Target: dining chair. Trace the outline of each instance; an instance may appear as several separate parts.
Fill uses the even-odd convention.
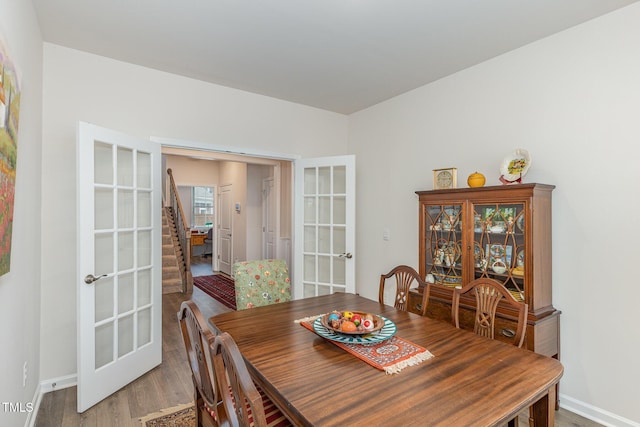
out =
[[[222,404],[228,417],[227,421],[231,426],[280,427],[292,426],[290,422],[264,393],[255,384],[248,371],[242,355],[231,335],[225,332],[216,336],[214,343],[210,346],[206,356],[209,362],[213,367],[218,390],[228,390],[228,393],[222,393]],[[244,405],[236,403],[244,401]]]
[[[260,260],[241,261],[233,264],[233,271],[235,283],[236,304],[237,310],[252,308],[291,300],[291,286],[288,267],[285,261],[280,259],[264,259]]]
[[[513,340],[513,344],[518,347],[522,347],[524,342],[526,327],[526,318],[528,307],[527,303],[517,301],[511,293],[505,288],[503,284],[493,279],[484,277],[473,280],[463,287],[454,289],[452,305],[452,315],[456,328],[460,328],[459,314],[460,296],[470,292],[474,292],[476,299],[476,309],[474,327],[474,332],[479,335],[492,339],[494,339],[495,329],[495,316],[498,305],[500,301],[504,301],[518,311],[518,319],[517,328]],[[508,422],[508,427],[516,427],[518,424],[518,418],[516,417]]]
[[[476,308],[474,328],[474,332],[479,335],[494,339],[495,320],[498,304],[502,301],[517,310],[518,316],[517,328],[513,340],[513,344],[518,347],[522,347],[525,338],[526,324],[526,320],[528,305],[524,302],[517,301],[515,298],[503,284],[493,279],[484,277],[473,280],[463,287],[454,289],[452,305],[452,318],[457,329],[461,327],[459,318],[460,312],[459,308],[461,295],[474,292],[476,301]]]
[[[224,401],[233,396],[232,389],[226,385],[219,386],[210,350],[214,347],[216,336],[207,324],[198,307],[193,300],[182,302],[178,317],[180,327],[186,350],[188,361],[191,369],[194,388],[194,400],[196,409],[196,426],[200,427],[243,426],[253,426],[253,424],[235,424],[230,420],[237,419],[231,412],[235,413],[235,407],[230,412]],[[288,419],[283,415],[267,396],[261,393],[262,404],[267,417],[267,427],[285,427],[290,426]]]
[[[430,295],[431,283],[424,281],[415,269],[406,265],[399,265],[386,274],[382,274],[380,278],[379,293],[379,303],[385,304],[385,288],[387,281],[393,277],[395,278],[395,294],[393,307],[400,310],[408,311],[408,300],[409,290],[416,284],[423,287],[423,297],[422,301],[421,314],[425,316]]]
[[[211,226],[208,231],[205,239],[204,242],[205,248],[204,246],[203,255],[205,257],[210,256],[212,255],[213,241],[213,229]]]
[[[197,426],[215,427],[219,426],[218,402],[220,401],[215,385],[211,382],[210,367],[207,363],[206,356],[207,349],[214,342],[215,336],[208,327],[200,311],[195,303],[191,300],[183,302],[177,314],[182,336],[185,346],[187,357],[191,371],[194,388],[194,400]]]

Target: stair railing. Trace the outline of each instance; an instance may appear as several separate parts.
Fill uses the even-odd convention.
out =
[[[182,205],[174,178],[172,174],[172,170],[170,168],[166,170],[170,180],[169,193],[169,203],[172,211],[173,219],[177,229],[178,241],[182,251],[183,257],[183,265],[184,271],[181,269],[183,284],[183,291],[190,292],[193,286],[192,281],[190,261],[191,259],[191,236]]]

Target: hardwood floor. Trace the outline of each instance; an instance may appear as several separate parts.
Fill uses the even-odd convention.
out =
[[[193,398],[193,385],[177,320],[176,314],[182,301],[191,298],[196,302],[205,318],[230,310],[195,287],[192,296],[176,293],[163,295],[163,360],[162,364],[88,410],[81,414],[76,413],[76,386],[51,392],[44,395],[41,402],[35,425],[39,427],[116,426],[140,426],[139,418],[162,409],[191,402]],[[600,425],[561,408],[556,414],[556,426],[563,427],[579,426],[584,427],[595,427]],[[523,413],[518,420],[521,426],[528,425],[527,414]]]
[[[197,303],[205,318],[230,310],[195,287],[192,295],[177,293],[163,294],[163,362],[157,367],[88,410],[81,414],[77,414],[76,386],[48,393],[43,396],[36,421],[36,427],[117,426],[139,426],[138,418],[163,409],[193,401],[193,385],[177,320],[177,314],[180,304],[191,297]]]
[[[212,267],[212,260],[210,256],[209,257],[193,256],[191,259],[191,271],[193,277],[211,275],[213,274]]]

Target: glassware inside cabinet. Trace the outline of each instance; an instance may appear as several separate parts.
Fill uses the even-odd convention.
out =
[[[489,277],[499,281],[520,301],[524,301],[525,251],[525,212],[523,203],[498,203],[494,204],[482,204],[473,206],[474,227],[474,278]]]
[[[462,221],[462,205],[426,205],[425,210],[426,240],[425,244],[426,254],[426,280],[448,286],[455,287],[462,283]]]

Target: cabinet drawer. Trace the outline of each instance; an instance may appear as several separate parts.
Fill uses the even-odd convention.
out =
[[[422,301],[422,295],[416,291],[412,290],[408,294],[408,311],[417,314],[422,315],[422,309],[421,305]]]
[[[542,319],[529,322],[526,327],[524,348],[551,357],[558,357],[559,351],[559,310]],[[426,316],[452,324],[451,303],[440,299],[431,298],[427,308]],[[505,318],[497,314],[494,334],[494,338],[513,345],[512,333],[514,335],[517,329],[517,321]],[[460,325],[462,329],[473,331],[475,319],[475,310],[468,308],[460,307]],[[421,314],[422,295],[413,289],[409,294],[409,311],[417,314]]]
[[[439,300],[432,299],[431,297],[427,310],[426,316],[432,318],[450,323],[452,322],[451,313],[451,304],[444,303]],[[413,288],[409,293],[408,302],[408,311],[418,314],[422,314],[422,294]]]
[[[496,316],[496,322],[494,332],[494,338],[498,340],[513,344],[513,338],[517,330],[517,322],[512,320]],[[453,323],[451,312],[451,305],[437,300],[431,300],[428,306],[426,316],[447,322]],[[474,331],[475,315],[475,310],[460,307],[460,327],[465,330]]]

